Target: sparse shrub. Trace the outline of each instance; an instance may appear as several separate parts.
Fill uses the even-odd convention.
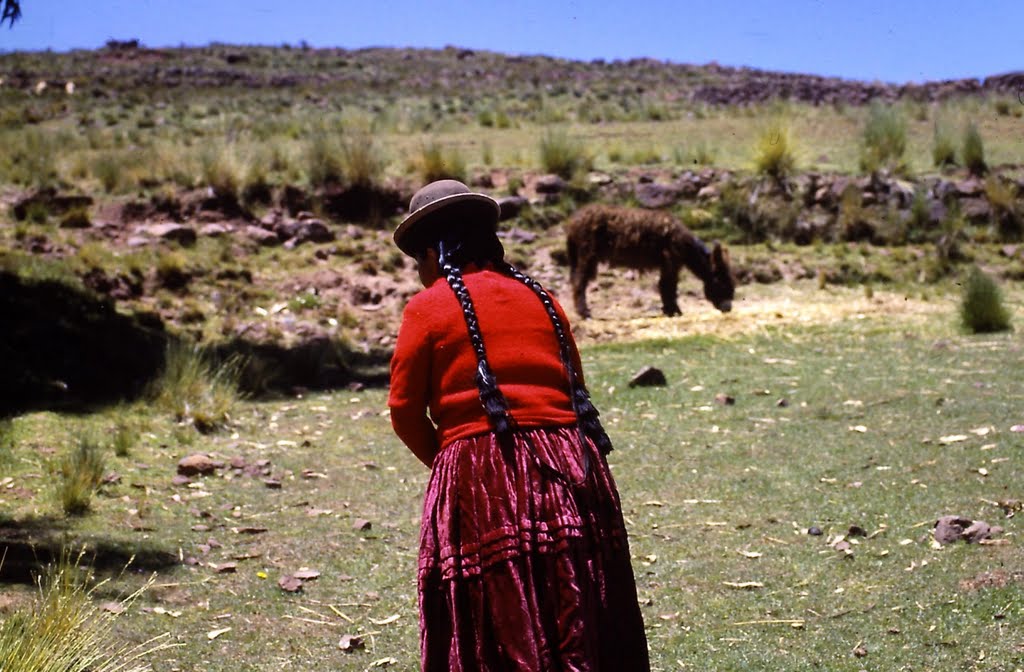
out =
[[[76,516],[86,513],[90,509],[92,496],[98,488],[103,476],[104,461],[100,444],[93,437],[85,436],[79,438],[76,447],[70,451],[61,459],[59,467],[59,480],[57,484],[57,493],[64,514]]]
[[[169,289],[180,289],[189,283],[191,276],[187,269],[186,257],[177,251],[163,251],[157,258],[155,269],[156,277],[162,287]]]
[[[447,148],[435,140],[421,145],[417,169],[423,181],[427,183],[442,179],[456,179],[464,182],[466,178],[466,167],[462,155],[454,148]]]
[[[232,357],[222,362],[216,362],[197,347],[178,342],[173,342],[167,346],[162,374],[150,385],[148,396],[157,407],[169,412],[180,422],[193,424],[201,433],[211,432],[230,423],[232,413],[240,398],[238,383],[245,361],[238,357]]]
[[[113,152],[103,152],[94,157],[91,167],[91,172],[99,181],[104,190],[108,193],[114,193],[119,190],[123,182],[122,164],[119,158]]]
[[[947,127],[940,123],[936,119],[933,132],[932,155],[934,165],[939,168],[957,165],[955,143],[951,134]]]
[[[39,129],[31,128],[19,130],[14,136],[9,134],[5,139],[6,171],[9,181],[26,186],[41,187],[53,186],[58,182],[57,159],[62,149],[53,134]]]
[[[515,175],[509,175],[508,178],[506,190],[509,195],[514,196],[518,195],[519,190],[523,188],[524,184],[521,176],[517,174]]]
[[[993,278],[976,266],[971,269],[964,284],[960,310],[962,325],[972,333],[988,333],[1011,330],[1010,314],[1003,302],[1001,290]]]
[[[334,183],[340,183],[343,176],[343,169],[340,145],[335,134],[329,132],[327,128],[322,126],[314,130],[306,145],[305,154],[306,174],[309,184],[314,187],[321,187]]]
[[[592,160],[581,143],[570,137],[564,130],[550,130],[545,132],[539,143],[540,164],[544,171],[558,175],[566,180],[571,179],[575,174],[590,170],[592,164]]]
[[[755,169],[759,173],[780,181],[792,173],[796,165],[796,161],[788,129],[779,123],[773,123],[764,129],[759,136],[755,149],[754,160]]]
[[[1010,241],[1015,241],[1020,239],[1024,233],[1024,222],[1017,206],[1017,190],[1013,183],[1000,179],[997,175],[992,175],[985,180],[985,193],[992,209],[993,216],[1000,239]]]
[[[81,207],[77,207],[69,210],[62,215],[60,221],[61,228],[87,228],[91,226],[91,219],[87,208]]]
[[[6,672],[142,672],[151,668],[139,662],[147,655],[166,646],[160,642],[164,636],[133,646],[119,646],[113,641],[115,620],[120,609],[103,609],[86,587],[78,565],[81,561],[81,554],[76,558],[68,551],[63,551],[59,561],[48,569],[38,580],[37,596],[31,605],[7,614],[0,624],[0,668]],[[126,607],[140,595],[144,588],[118,603]]]
[[[125,417],[121,417],[116,420],[113,431],[112,444],[115,455],[119,457],[127,457],[138,441],[140,435],[140,431],[136,423],[130,419]]]
[[[288,306],[291,311],[296,313],[311,309],[317,309],[321,304],[321,300],[319,295],[312,291],[305,291],[299,293],[289,301]]]
[[[482,142],[481,149],[481,162],[486,166],[492,166],[494,162],[494,157],[493,148],[490,142],[486,140]]]
[[[343,177],[348,185],[361,187],[370,187],[378,182],[383,173],[386,163],[380,149],[369,135],[358,134],[353,136],[346,136],[341,143],[341,165]]]
[[[884,168],[899,173],[907,169],[904,161],[907,139],[907,129],[905,119],[897,108],[876,101],[871,104],[863,133],[863,146],[861,150],[860,167],[864,172],[874,172]]]
[[[987,172],[987,165],[985,159],[983,142],[980,134],[976,126],[973,122],[969,122],[964,129],[963,140],[962,153],[964,165],[972,175],[981,176]]]
[[[673,151],[673,160],[678,164],[682,166],[704,166],[714,164],[715,156],[713,149],[703,141],[689,148],[678,146]]]
[[[200,155],[201,181],[211,188],[218,197],[232,199],[238,199],[241,181],[238,161],[233,152],[226,146],[215,146],[204,148]]]
[[[931,225],[931,216],[929,211],[928,190],[922,187],[918,187],[915,191],[913,199],[912,199],[906,226],[908,236],[912,241],[920,242]]]
[[[1011,109],[1011,102],[1005,98],[999,98],[992,104],[997,115],[1002,116],[1009,116]]]
[[[652,147],[636,148],[632,153],[631,162],[636,165],[651,165],[660,163],[662,159],[661,153],[656,149]]]
[[[46,204],[40,201],[31,202],[25,209],[24,216],[24,221],[34,224],[44,224],[48,221],[50,213]]]

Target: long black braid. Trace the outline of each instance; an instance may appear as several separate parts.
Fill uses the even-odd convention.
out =
[[[462,277],[461,267],[470,262],[480,264],[493,263],[496,270],[521,282],[532,290],[539,298],[552,323],[559,344],[560,358],[567,375],[571,402],[582,434],[591,439],[603,455],[611,451],[612,444],[599,419],[599,414],[590,399],[589,393],[582,381],[574,363],[567,329],[556,309],[551,297],[541,284],[502,260],[504,252],[496,238],[483,245],[454,236],[447,236],[438,241],[438,261],[445,278],[461,305],[471,344],[477,357],[478,365],[475,379],[483,407],[491,425],[500,437],[507,437],[513,430],[515,423],[507,400],[498,386],[496,378],[490,368],[475,308]]]
[[[495,377],[489,366],[476,312],[471,298],[463,280],[461,271],[454,258],[465,248],[440,240],[438,253],[440,266],[449,285],[460,302],[472,346],[477,358],[478,364],[475,380],[478,387],[480,399],[491,425],[500,436],[504,436],[512,432],[512,418],[507,400],[499,388]]]
[[[604,455],[612,450],[612,444],[600,421],[598,411],[591,401],[589,392],[583,383],[576,368],[566,327],[557,311],[550,295],[540,283],[506,262],[501,262],[496,268],[529,287],[539,298],[552,323],[559,345],[560,357],[569,381],[571,402],[584,435],[590,438]]]

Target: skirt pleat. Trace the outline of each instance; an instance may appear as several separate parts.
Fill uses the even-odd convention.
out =
[[[508,443],[491,434],[453,441],[436,456],[424,501],[418,574],[422,667],[425,672],[599,672],[649,671],[648,653],[619,499],[607,462],[590,441],[582,441],[575,426],[518,431]]]

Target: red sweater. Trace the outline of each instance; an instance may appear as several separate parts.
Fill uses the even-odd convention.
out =
[[[405,308],[392,361],[389,403],[393,428],[405,444],[422,460],[429,464],[438,450],[454,440],[492,431],[482,406],[475,380],[477,365],[459,300],[443,278],[414,296]],[[537,295],[521,282],[490,270],[469,272],[463,276],[478,317],[489,364],[520,428],[576,424],[577,419],[569,398],[568,383],[551,321]],[[576,345],[568,331],[573,359],[582,381],[582,370]],[[556,300],[555,306],[568,330],[568,321]]]

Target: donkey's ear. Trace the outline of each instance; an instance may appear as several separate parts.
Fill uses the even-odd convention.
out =
[[[713,247],[711,255],[711,261],[713,266],[723,266],[726,262],[726,256],[727,254],[724,249],[718,241],[715,241]]]

